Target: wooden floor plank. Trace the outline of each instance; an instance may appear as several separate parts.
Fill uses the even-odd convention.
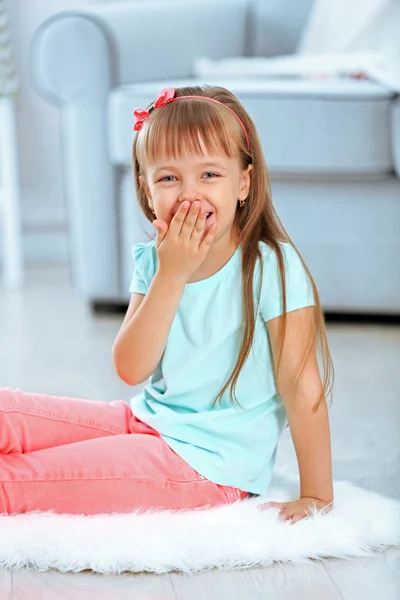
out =
[[[12,574],[11,570],[4,569],[0,569],[0,600],[13,600],[12,591]]]
[[[123,573],[119,575],[108,575],[96,573],[89,570],[76,573],[69,572],[65,573],[55,570],[40,572],[25,569],[14,572],[14,600],[126,600],[130,599],[139,600],[148,600],[152,598],[161,598],[165,600],[175,600],[175,593],[168,574],[156,575],[152,573]]]
[[[400,597],[400,581],[398,575],[394,573],[387,563],[387,558],[384,552],[377,552],[375,556],[370,558],[353,558],[348,560],[340,559],[325,559],[324,566],[344,600],[353,600],[358,597],[367,600],[398,600]],[[390,559],[397,564],[397,569],[400,559],[400,550],[395,550]]]
[[[300,565],[282,564],[275,563],[271,566],[228,571],[220,569],[196,574],[189,577],[181,573],[171,573],[171,580],[175,590],[177,600],[199,600],[203,599],[212,600],[220,600],[227,597],[231,600],[242,600],[246,598],[253,600],[297,600],[301,599],[314,600],[343,600],[324,568],[318,561],[310,561],[309,563]]]

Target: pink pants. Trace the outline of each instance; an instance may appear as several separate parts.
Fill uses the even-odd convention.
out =
[[[124,513],[149,509],[190,509],[211,507],[231,503],[248,496],[247,492],[228,486],[219,485],[203,477],[170,448],[158,432],[135,417],[128,403],[118,400],[110,402],[61,397],[32,393],[25,393],[19,389],[0,388],[0,514],[9,514],[51,510],[57,513],[81,514]]]

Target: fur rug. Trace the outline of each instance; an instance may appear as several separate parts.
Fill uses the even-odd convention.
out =
[[[231,505],[188,511],[164,511],[156,510],[140,514],[135,513],[88,516],[82,515],[59,515],[52,512],[34,512],[0,517],[0,567],[10,569],[28,568],[43,571],[50,569],[76,572],[88,569],[100,573],[111,573],[151,571],[159,574],[175,570],[190,573],[216,568],[231,569],[270,565],[275,561],[296,563],[327,557],[347,558],[373,556],[374,552],[388,546],[400,546],[400,501],[371,492],[345,481],[334,482],[335,505],[329,514],[316,513],[294,524],[279,519],[277,507],[260,511],[257,505],[269,501],[290,501],[299,497],[299,478],[290,473],[275,472],[268,495],[246,499]]]

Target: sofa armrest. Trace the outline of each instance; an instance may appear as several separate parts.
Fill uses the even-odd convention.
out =
[[[245,51],[247,30],[246,25],[248,0],[163,0],[143,0],[132,3],[113,3],[60,12],[40,26],[34,36],[32,47],[32,70],[41,93],[54,103],[82,101],[85,96],[91,103],[108,87],[160,79],[168,82],[168,78],[192,76],[192,60],[201,54],[214,58],[242,55]]]

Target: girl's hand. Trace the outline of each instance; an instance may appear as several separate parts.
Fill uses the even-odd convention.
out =
[[[216,229],[216,224],[211,225],[207,234],[202,241],[206,220],[206,212],[200,212],[200,202],[194,201],[189,211],[190,203],[184,202],[173,217],[169,226],[163,221],[157,219],[152,223],[157,229],[157,237],[156,246],[159,262],[159,270],[169,277],[177,277],[186,283],[192,274],[198,269],[205,259],[214,240]]]
[[[276,507],[281,509],[279,517],[284,520],[289,520],[294,523],[306,517],[312,515],[312,510],[315,506],[320,512],[330,512],[333,506],[333,502],[329,503],[318,499],[304,497],[296,501],[284,503],[274,502],[268,502],[257,506],[259,510],[264,510],[271,507]]]

